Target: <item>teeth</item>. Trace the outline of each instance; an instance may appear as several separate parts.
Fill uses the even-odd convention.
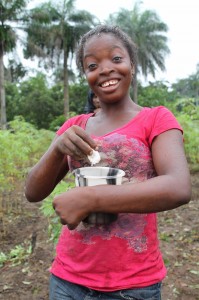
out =
[[[105,82],[100,86],[105,87],[112,85],[117,84],[118,80],[112,80]]]

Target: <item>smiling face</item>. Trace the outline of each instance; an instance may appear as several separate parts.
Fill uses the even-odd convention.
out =
[[[97,94],[100,100],[106,103],[113,103],[118,101],[129,97],[129,90],[132,79],[132,74],[134,70],[127,50],[121,41],[112,34],[103,33],[98,36],[93,36],[89,39],[87,41],[84,48],[83,57],[83,64],[84,70],[88,83],[95,94]]]

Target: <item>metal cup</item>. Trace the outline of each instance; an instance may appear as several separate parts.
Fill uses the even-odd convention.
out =
[[[84,168],[79,168],[74,170],[73,173],[75,176],[75,184],[80,187],[83,186],[91,186],[108,184],[111,185],[121,185],[122,181],[122,177],[126,174],[123,170],[115,168],[105,167],[82,167]],[[104,225],[109,224],[117,219],[117,214],[107,213],[92,213],[83,221],[89,224],[102,225]]]

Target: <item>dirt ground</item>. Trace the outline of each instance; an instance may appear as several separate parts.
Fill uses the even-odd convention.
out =
[[[23,188],[20,192],[10,195],[5,195],[12,204],[12,197],[19,197],[18,207],[11,207],[9,213],[12,217],[0,221],[0,252],[8,253],[19,244],[25,247],[32,244],[33,248],[33,252],[24,260],[22,264],[14,265],[10,262],[5,263],[0,269],[0,299],[9,300],[48,300],[48,290],[49,268],[54,255],[54,245],[48,239],[48,222],[39,209],[39,204],[31,204],[26,201],[23,195]],[[159,221],[159,226],[160,246],[162,250],[164,259],[169,273],[163,283],[163,300],[199,300],[199,214],[199,172],[192,175],[193,193],[192,200],[189,204],[167,212],[159,213],[158,217]]]

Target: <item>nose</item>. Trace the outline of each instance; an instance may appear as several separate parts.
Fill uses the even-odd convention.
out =
[[[104,63],[100,65],[100,74],[107,74],[105,75],[109,74],[114,71],[113,64],[109,62],[104,62]]]

